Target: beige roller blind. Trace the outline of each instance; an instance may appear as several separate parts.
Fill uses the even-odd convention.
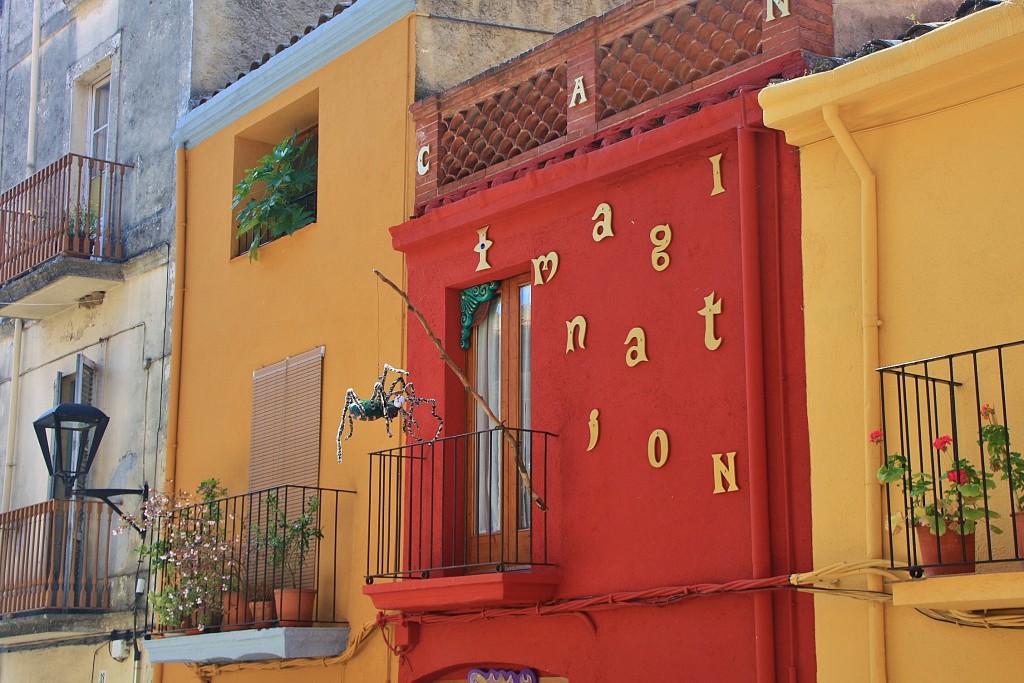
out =
[[[251,448],[249,486],[252,491],[283,485],[318,486],[321,415],[322,363],[325,349],[321,346],[253,372],[253,386]]]

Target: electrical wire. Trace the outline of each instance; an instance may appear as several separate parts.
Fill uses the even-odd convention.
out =
[[[99,652],[103,647],[103,645],[101,645],[94,650],[92,658],[92,666],[90,676],[87,683],[91,683],[95,679],[96,671],[96,659]],[[106,644],[109,649],[110,640],[108,640]]]

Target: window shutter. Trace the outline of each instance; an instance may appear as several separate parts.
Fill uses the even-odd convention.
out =
[[[322,364],[325,349],[321,346],[253,372],[253,391],[249,489],[255,491],[287,484],[306,486],[317,486],[319,477],[321,410]]]
[[[96,369],[97,367],[95,362],[87,358],[83,354],[78,354],[76,360],[76,373],[74,397],[74,402],[84,404],[94,405]]]

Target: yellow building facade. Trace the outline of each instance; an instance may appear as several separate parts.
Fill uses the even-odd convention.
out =
[[[379,289],[372,267],[401,278],[402,260],[391,248],[387,226],[402,221],[409,202],[407,107],[413,95],[411,41],[415,18],[403,12],[378,30],[376,17],[364,17],[366,37],[326,65],[193,144],[186,142],[184,258],[179,263],[179,290],[184,292],[177,405],[177,438],[167,475],[176,489],[191,490],[202,480],[217,477],[232,496],[250,491],[250,451],[254,405],[254,373],[304,355],[322,355],[322,380],[318,414],[306,416],[318,426],[318,487],[360,492],[367,477],[365,463],[354,456],[339,465],[334,451],[335,434],[347,386],[371,389],[383,362],[402,365],[403,311],[397,298]],[[319,130],[315,222],[259,248],[258,262],[239,252],[231,203],[235,185],[254,162],[291,133],[315,127]],[[376,613],[360,591],[365,558],[364,509],[356,492],[338,505],[337,566],[321,566],[321,585],[333,578],[335,614],[356,630]],[[348,680],[384,681],[394,663],[382,640],[375,636],[339,675]],[[372,425],[356,433],[350,444],[365,452],[385,438],[383,427]],[[167,664],[162,674],[165,681],[195,680],[184,666]],[[300,669],[293,673],[273,672],[274,681],[305,680],[310,672]],[[219,680],[258,680],[258,670],[218,675]]]
[[[953,527],[968,508],[986,510],[971,541],[957,543],[938,564],[967,566],[967,573],[913,579],[907,571],[849,579],[819,587],[865,589],[883,594],[883,602],[869,603],[823,594],[814,599],[818,679],[824,681],[1015,681],[1024,665],[1024,634],[998,626],[1022,624],[1003,609],[1024,607],[1024,576],[1013,536],[1024,536],[1024,528],[1010,513],[1020,509],[1013,480],[986,441],[987,429],[1009,428],[1010,439],[1024,431],[1020,347],[1024,326],[1018,303],[1024,295],[1022,205],[1019,163],[1024,146],[1024,130],[1018,124],[1024,105],[1024,3],[1013,0],[966,16],[904,43],[852,61],[833,70],[770,87],[759,95],[767,126],[781,130],[800,151],[805,320],[815,569],[846,561],[884,559],[883,567],[927,565],[920,554],[936,537],[887,524],[887,519],[907,514],[902,490],[892,482],[888,499],[876,475],[885,454],[905,454],[928,482],[927,505],[939,491],[952,491]],[[983,495],[956,494],[949,484],[973,471],[992,480]],[[867,442],[873,430],[883,429],[882,445]],[[977,565],[961,554],[969,543]]]

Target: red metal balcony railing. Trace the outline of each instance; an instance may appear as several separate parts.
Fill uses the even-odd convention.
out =
[[[122,258],[121,235],[124,172],[132,166],[74,154],[67,155],[0,195],[0,283],[6,282],[59,255],[116,260]]]
[[[0,614],[88,611],[102,611],[110,608],[111,558],[110,548],[111,530],[116,524],[113,511],[98,501],[50,500],[0,515]]]

